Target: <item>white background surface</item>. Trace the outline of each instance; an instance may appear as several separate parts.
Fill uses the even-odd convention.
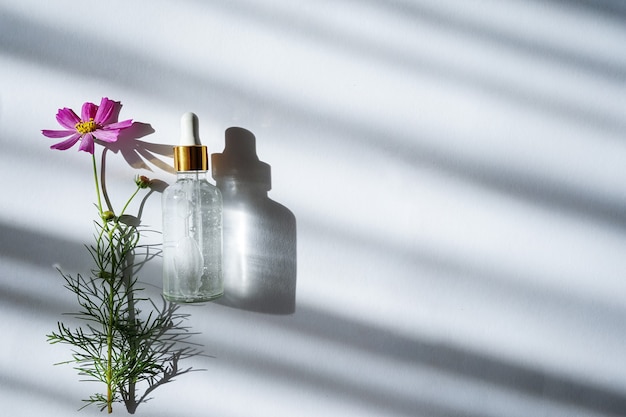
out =
[[[80,381],[71,367],[51,365],[70,356],[68,347],[47,345],[45,337],[75,304],[52,265],[58,263],[69,272],[86,272],[92,266],[82,245],[91,241],[94,213],[90,155],[75,150],[53,152],[39,130],[58,128],[54,116],[59,107],[78,108],[105,95],[124,104],[121,117],[150,124],[157,132],[142,139],[161,144],[177,143],[179,115],[189,110],[199,114],[201,135],[211,152],[222,151],[224,129],[238,125],[256,133],[258,155],[272,166],[272,198],[291,209],[298,222],[297,312],[291,316],[269,316],[213,305],[184,307],[205,353],[181,364],[204,370],[187,374],[157,389],[136,414],[148,416],[584,416],[626,414],[626,58],[626,10],[620,1],[346,1],[25,1],[0,1],[0,316],[0,403],[5,416],[100,415],[95,408],[76,411],[97,386]],[[110,158],[108,189],[120,198],[131,191],[137,172],[170,182],[174,177],[156,168],[150,172],[132,170],[119,155]],[[160,230],[160,200],[155,194],[146,203],[143,222]],[[153,261],[140,277],[157,295],[160,284],[160,260]]]

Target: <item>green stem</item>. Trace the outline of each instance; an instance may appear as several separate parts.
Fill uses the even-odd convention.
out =
[[[124,214],[130,203],[138,193],[141,188],[141,187],[138,186],[134,192],[128,200],[124,206],[120,214],[121,217]]]
[[[102,218],[102,228],[99,239],[101,239],[103,233],[107,232],[111,272],[108,277],[109,291],[107,303],[109,309],[108,322],[106,323],[107,341],[106,374],[107,398],[107,410],[109,414],[112,413],[112,405],[114,398],[113,357],[114,328],[115,312],[115,300],[114,293],[116,290],[117,262],[115,248],[114,235],[120,226],[118,221],[119,217],[123,215],[131,202],[140,190],[139,185],[127,201],[119,215],[115,220],[113,227],[109,226],[108,221],[103,218],[103,210],[96,158],[92,153],[93,173],[97,196],[97,205],[100,217]],[[105,188],[104,190],[107,207],[112,210],[110,204]],[[104,180],[104,171],[102,171],[102,186],[105,187]],[[102,164],[104,168],[104,151],[103,156]]]
[[[105,146],[102,151],[101,162],[101,174],[100,172],[101,186],[102,193],[108,210],[113,212],[113,208],[110,200],[108,194],[106,183],[105,169],[106,163],[106,155],[108,150]]]
[[[111,256],[111,272],[109,276],[109,293],[108,302],[109,314],[107,326],[107,368],[106,372],[107,394],[107,409],[108,413],[112,413],[113,392],[113,345],[115,310],[115,300],[114,293],[116,289],[115,283],[117,274],[117,263],[116,254],[114,246],[114,234],[119,227],[119,223],[116,218],[113,228],[109,228],[105,221],[104,226],[107,232],[109,249]],[[130,203],[141,189],[137,187],[122,209],[120,216],[124,214]],[[98,203],[101,211],[101,203],[99,199]]]
[[[109,414],[112,413],[113,391],[113,374],[112,370],[113,364],[112,358],[113,348],[114,314],[114,296],[115,286],[116,264],[113,239],[113,234],[114,228],[108,232],[109,248],[111,255],[111,274],[109,277],[109,296],[108,300],[109,314],[107,326],[107,368],[106,372],[107,392],[107,409]]]
[[[103,219],[102,231],[100,237],[104,231],[108,231],[108,239],[109,249],[111,253],[111,274],[108,279],[109,281],[109,297],[108,302],[109,306],[109,314],[107,326],[107,361],[106,374],[107,396],[107,410],[109,414],[112,413],[113,391],[112,387],[113,381],[112,362],[113,324],[114,315],[113,314],[114,302],[113,291],[114,293],[115,258],[113,246],[113,233],[114,229],[109,229],[107,222]],[[92,159],[93,173],[96,190],[98,211],[101,218],[103,217],[103,211],[100,188],[98,177],[98,172],[95,154],[92,154]]]
[[[100,189],[98,177],[98,173],[96,161],[95,156],[95,154],[92,154],[93,174],[96,188],[98,207],[100,217],[102,217],[103,211],[102,206]]]

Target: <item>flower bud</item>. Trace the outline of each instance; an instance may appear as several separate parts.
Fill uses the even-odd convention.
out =
[[[106,211],[102,213],[102,219],[103,221],[108,222],[114,219],[115,218],[115,214],[111,211]]]
[[[143,176],[138,176],[135,178],[135,182],[138,187],[144,189],[150,186],[151,182],[151,181],[148,177],[141,175]]]

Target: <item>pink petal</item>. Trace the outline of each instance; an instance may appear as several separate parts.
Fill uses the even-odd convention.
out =
[[[75,130],[75,125],[81,121],[74,111],[68,108],[62,108],[64,109],[59,109],[56,118],[59,124],[64,127],[68,129]]]
[[[79,147],[79,151],[83,151],[88,152],[92,154],[94,153],[94,144],[93,135],[90,133],[86,133],[82,138],[81,143]]]
[[[83,104],[81,113],[81,117],[82,121],[88,121],[96,116],[98,108],[94,103],[87,102]]]
[[[42,134],[47,137],[52,138],[57,138],[66,137],[76,133],[76,131],[74,130],[42,130]]]
[[[130,127],[132,124],[132,119],[129,119],[124,121],[110,124],[104,126],[104,129],[108,130],[109,129],[124,129]]]
[[[105,142],[113,142],[117,141],[119,133],[118,129],[105,130],[101,129],[98,129],[93,132],[93,136],[100,140],[104,141]]]
[[[102,124],[106,122],[110,118],[115,106],[115,102],[105,97],[103,97],[95,115],[94,121],[98,124]]]
[[[50,147],[51,149],[64,150],[68,149],[74,145],[78,140],[81,136],[80,134],[76,133],[66,140],[53,145]]]

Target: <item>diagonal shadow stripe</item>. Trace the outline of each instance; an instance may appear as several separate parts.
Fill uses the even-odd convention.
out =
[[[210,77],[201,77],[163,64],[119,47],[92,39],[82,39],[96,49],[101,59],[89,59],[75,60],[75,51],[82,45],[68,33],[36,25],[32,22],[4,12],[0,17],[0,52],[65,71],[114,81],[123,86],[177,102],[192,100],[218,114],[224,110],[215,103],[223,104],[227,107],[264,108],[269,105],[306,130],[319,132],[320,145],[324,145],[325,138],[338,135],[361,146],[373,146],[391,157],[398,158],[413,166],[427,166],[497,192],[552,209],[601,222],[610,227],[626,228],[626,208],[621,202],[556,181],[536,177],[532,173],[516,172],[504,167],[494,167],[447,151],[439,150],[423,143],[438,143],[429,138],[425,141],[419,140],[419,133],[412,137],[406,134],[390,134],[388,130],[372,121],[345,120],[303,104],[295,106],[278,97],[264,97],[241,89],[233,82],[220,81]],[[39,39],[55,39],[55,44],[64,46],[52,51]],[[570,114],[571,119],[581,119],[585,123],[595,123],[577,114]],[[611,121],[597,121],[604,126],[611,126]],[[616,127],[621,133],[626,129],[621,125]],[[159,91],[155,92],[152,85],[160,85]],[[168,84],[164,79],[177,80]],[[291,139],[297,142],[298,136]]]
[[[411,363],[418,363],[434,367],[449,373],[481,381],[502,388],[506,388],[539,399],[544,399],[601,413],[618,416],[623,414],[626,409],[626,393],[606,387],[597,386],[588,382],[579,381],[530,366],[517,364],[457,346],[443,344],[426,339],[412,339],[386,329],[346,319],[325,311],[305,306],[300,306],[293,319],[279,324],[293,332],[297,332],[346,345],[350,349],[357,349]]]
[[[261,5],[248,3],[244,6],[233,1],[211,3],[211,7],[225,10],[236,16],[247,16],[255,21],[287,32],[304,40],[314,39],[347,54],[373,59],[419,74],[427,75],[447,83],[491,94],[533,110],[572,121],[585,123],[598,129],[620,134],[626,126],[623,120],[589,106],[549,96],[539,89],[530,90],[519,85],[513,80],[498,80],[491,75],[469,70],[463,63],[452,65],[434,55],[427,56],[415,50],[402,49],[392,44],[374,44],[357,35],[312,23],[306,19],[295,19],[292,15]],[[468,39],[509,50],[533,62],[544,62],[581,72],[598,79],[605,79],[618,85],[626,81],[626,67],[617,63],[548,45],[544,42],[534,41],[493,28],[489,28],[462,18],[452,16],[433,7],[402,0],[382,2],[375,0],[365,0],[373,6],[392,11],[402,18],[410,17],[416,24],[450,32],[462,39]]]
[[[563,7],[576,8],[587,13],[601,14],[605,17],[620,20],[626,20],[626,3],[621,0],[548,0],[550,2],[563,5]]]
[[[405,336],[384,328],[352,320],[309,306],[300,305],[295,315],[286,320],[272,316],[262,318],[282,330],[319,340],[328,340],[352,350],[362,351],[411,364],[418,364],[438,369],[443,372],[490,384],[501,389],[506,389],[539,399],[553,401],[565,405],[602,413],[618,415],[626,408],[626,396],[623,392],[585,382],[578,381],[537,368],[521,365],[458,346],[447,345],[424,338],[419,339]],[[333,390],[349,398],[366,398],[378,405],[409,416],[415,409],[432,416],[459,416],[468,414],[432,400],[378,395],[361,386],[335,382],[320,374],[303,372],[287,365],[256,357],[248,357],[244,351],[239,354],[233,354],[243,365],[315,386],[334,386]],[[28,262],[41,266],[47,265],[59,247],[68,247],[75,251],[85,250],[80,245],[63,239],[49,239],[36,232],[22,230],[4,224],[0,229],[2,255]],[[36,294],[2,290],[1,305],[29,309],[36,304],[39,310],[57,311],[60,307],[49,303],[42,303]],[[29,256],[24,248],[35,248],[40,250],[38,257]],[[375,248],[376,252],[384,253],[384,248]],[[14,239],[16,244],[6,245]],[[73,256],[68,249],[68,257]],[[392,249],[396,253],[398,248]]]
[[[39,267],[52,269],[55,264],[61,265],[69,270],[83,270],[87,272],[92,268],[91,263],[92,259],[84,245],[72,240],[35,231],[0,222],[0,256],[10,258]]]

